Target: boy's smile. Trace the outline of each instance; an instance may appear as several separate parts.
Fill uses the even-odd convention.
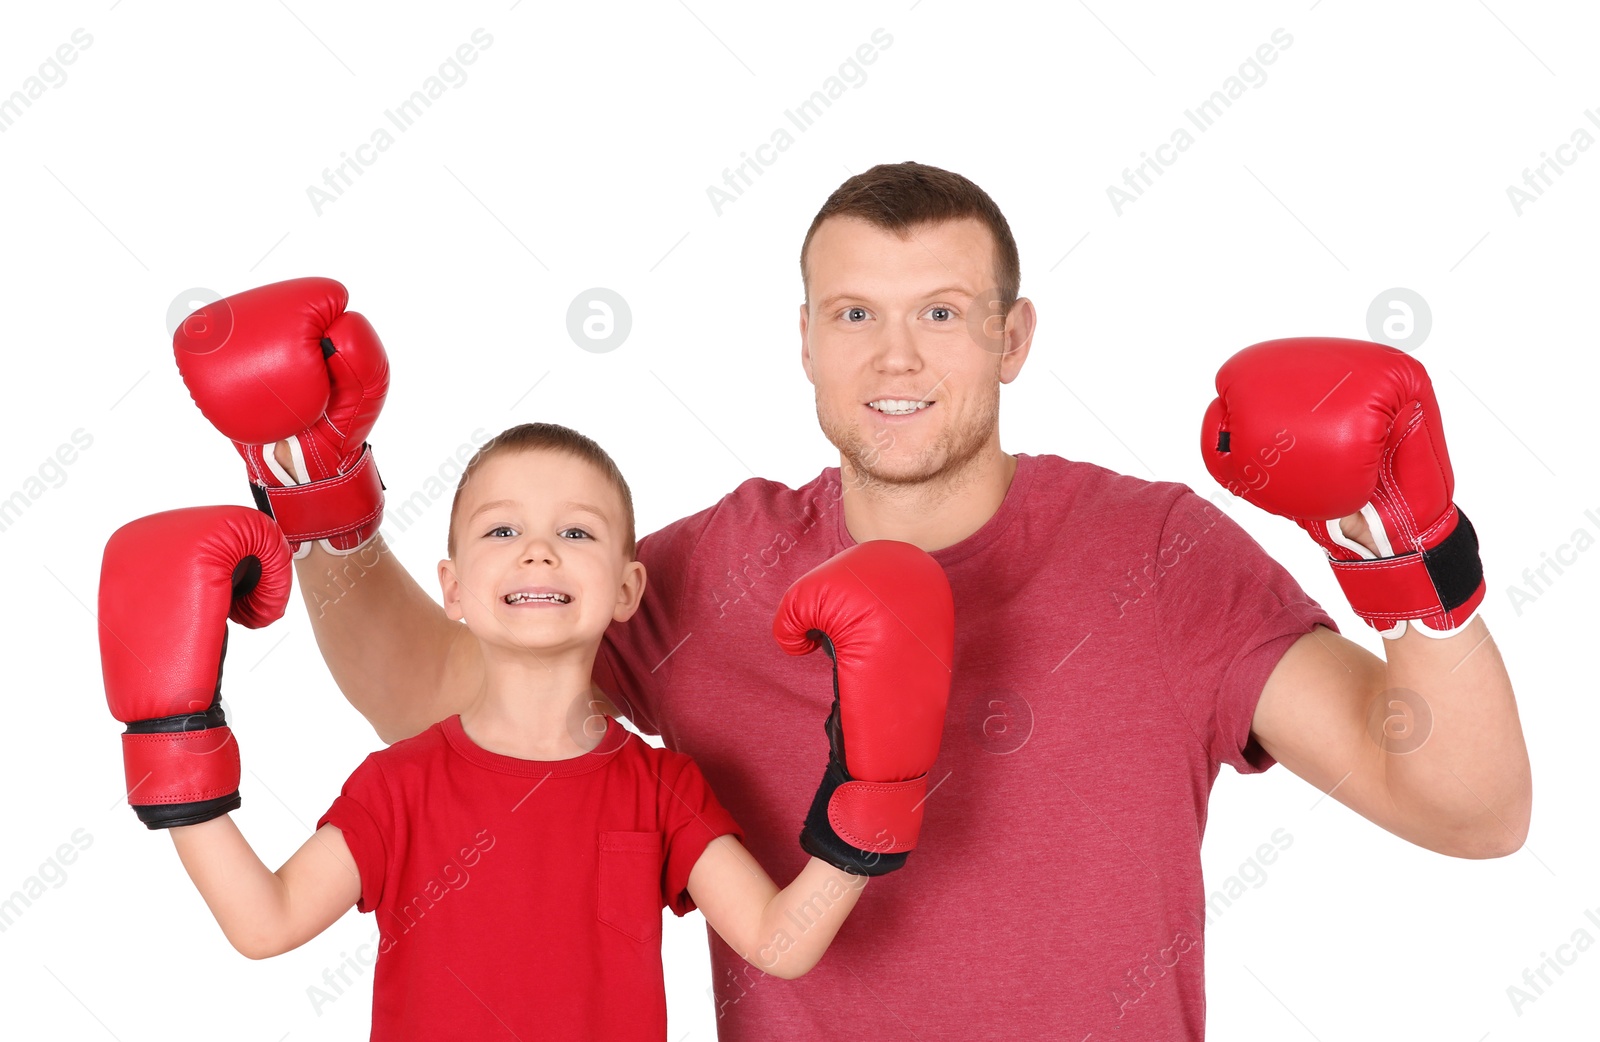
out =
[[[563,606],[570,604],[573,598],[571,594],[548,587],[526,587],[515,591],[502,598],[505,603],[514,607]]]
[[[555,450],[508,451],[484,461],[470,477],[458,507],[455,557],[439,563],[447,615],[464,622],[480,639],[509,648],[561,651],[595,647],[613,619],[630,615],[643,585],[643,565],[625,559],[622,500],[600,472],[588,462]]]

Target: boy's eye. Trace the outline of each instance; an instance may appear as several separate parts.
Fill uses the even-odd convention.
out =
[[[499,533],[506,533],[515,534],[515,529],[507,525],[499,525],[487,531],[486,536],[494,536]],[[594,538],[582,528],[572,527],[562,530],[560,534],[564,535],[574,532],[586,539]]]

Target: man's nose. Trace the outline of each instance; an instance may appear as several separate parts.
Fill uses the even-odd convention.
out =
[[[920,368],[920,357],[913,328],[910,323],[890,322],[884,324],[877,345],[877,360],[879,368],[888,371],[913,371]]]

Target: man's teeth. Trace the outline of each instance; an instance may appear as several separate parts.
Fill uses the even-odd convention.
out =
[[[933,403],[925,401],[895,400],[884,399],[867,403],[869,407],[890,415],[905,415],[929,407]]]
[[[570,596],[563,594],[543,594],[515,593],[504,597],[505,602],[509,604],[516,604],[531,601],[551,601],[563,604],[570,603]]]

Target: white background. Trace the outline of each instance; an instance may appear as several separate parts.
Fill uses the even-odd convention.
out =
[[[1226,5],[865,3],[784,7],[730,3],[371,5],[122,3],[9,9],[0,37],[0,97],[18,88],[81,27],[93,41],[0,135],[5,363],[0,496],[42,488],[0,536],[9,741],[0,762],[8,819],[0,851],[0,897],[21,886],[80,828],[93,842],[0,936],[0,1031],[10,1037],[263,1040],[366,1037],[371,974],[319,1012],[306,991],[374,930],[355,912],[296,953],[252,964],[228,948],[162,836],[146,832],[123,803],[116,725],[104,705],[92,611],[105,538],[132,517],[181,505],[246,501],[242,464],[191,404],[171,359],[167,310],[192,287],[224,294],[302,274],[338,277],[384,337],[395,376],[373,440],[392,504],[440,474],[474,435],[536,418],[574,425],[609,448],[634,486],[642,533],[709,504],[753,473],[798,485],[838,459],[819,432],[797,355],[798,249],[811,216],[841,180],[878,162],[914,159],[964,172],[1009,215],[1040,324],[1028,368],[1004,393],[1002,440],[1010,452],[1054,453],[1216,492],[1197,455],[1197,425],[1221,360],[1262,338],[1311,334],[1365,337],[1368,304],[1394,286],[1422,294],[1433,328],[1414,353],[1432,371],[1457,467],[1458,497],[1479,530],[1488,577],[1487,618],[1515,679],[1536,779],[1534,826],[1524,851],[1494,862],[1454,860],[1407,846],[1286,772],[1218,779],[1204,854],[1208,890],[1218,889],[1280,828],[1294,842],[1208,930],[1209,1025],[1214,1039],[1566,1039],[1596,1037],[1600,946],[1581,952],[1538,1000],[1515,1009],[1506,989],[1581,929],[1600,941],[1594,757],[1600,724],[1590,650],[1600,553],[1585,551],[1518,613],[1507,589],[1581,530],[1600,537],[1593,445],[1598,148],[1564,153],[1575,161],[1520,215],[1506,193],[1600,108],[1594,9],[1575,3],[1238,3]],[[327,677],[298,595],[281,624],[233,634],[225,687],[246,764],[240,825],[271,864],[289,855],[376,738]],[[1119,216],[1106,192],[1280,28],[1293,37],[1266,74]],[[480,27],[493,37],[466,73],[319,215],[306,193]],[[893,39],[856,82],[720,216],[706,192],[881,28]],[[703,920],[669,921],[665,943],[672,1039],[714,1039]],[[1315,547],[1293,526],[1230,498],[1227,509],[1370,649],[1380,642],[1349,613]],[[580,351],[566,330],[568,304],[591,286],[618,291],[632,308],[632,334],[611,353]],[[390,545],[434,595],[448,507],[436,504]],[[80,427],[93,444],[43,486],[26,483]],[[892,1019],[844,1028],[892,1037]]]

